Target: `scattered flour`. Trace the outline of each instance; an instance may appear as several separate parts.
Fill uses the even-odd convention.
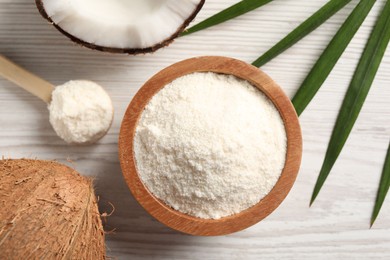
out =
[[[278,111],[268,98],[248,82],[232,76],[209,72],[190,74],[179,78],[167,85],[152,98],[142,114],[137,127],[134,142],[134,150],[138,172],[146,187],[157,197],[176,210],[201,218],[216,219],[234,214],[253,206],[269,193],[276,183],[284,166],[286,153],[286,134],[283,122]]]
[[[50,114],[50,122],[58,136],[70,143],[91,143],[103,137],[110,127],[113,116],[113,108],[111,99],[101,86],[93,82],[84,80],[79,80],[75,81],[69,81],[62,85],[56,87],[52,94],[52,100],[48,107]]]

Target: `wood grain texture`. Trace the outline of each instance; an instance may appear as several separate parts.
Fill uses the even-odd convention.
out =
[[[117,259],[357,259],[390,259],[390,204],[387,198],[373,228],[369,230],[369,223],[390,134],[390,51],[387,51],[360,116],[345,147],[313,207],[308,207],[310,198],[342,99],[375,20],[376,15],[384,4],[384,0],[378,0],[366,21],[315,98],[300,118],[303,135],[303,162],[296,181],[288,197],[275,212],[257,225],[232,235],[217,237],[194,237],[181,234],[161,224],[144,211],[133,198],[123,179],[119,164],[117,144],[121,120],[130,101],[139,88],[153,75],[162,69],[178,61],[201,55],[213,55],[228,56],[251,62],[259,56],[324,4],[328,0],[275,0],[260,9],[228,22],[190,36],[177,39],[173,44],[151,55],[133,56],[104,54],[76,46],[43,19],[38,12],[33,0],[0,0],[0,52],[34,73],[55,84],[59,84],[71,79],[90,79],[104,86],[113,99],[115,110],[114,122],[107,136],[94,146],[78,147],[68,146],[56,136],[49,123],[47,110],[44,103],[25,91],[0,78],[0,154],[9,157],[24,157],[46,159],[55,159],[68,164],[67,159],[71,159],[75,168],[84,175],[94,176],[101,210],[111,212],[110,202],[115,203],[115,212],[106,222],[106,230],[116,229],[115,234],[107,234],[106,239],[108,247],[107,254]],[[269,75],[292,97],[302,81],[331,38],[358,1],[354,0],[309,36],[262,68]],[[208,0],[195,20],[199,21],[233,4],[236,0]]]
[[[123,175],[136,200],[153,216],[161,222],[172,228],[182,232],[194,235],[210,236],[225,235],[242,230],[259,222],[273,212],[285,198],[292,187],[297,175],[301,161],[302,151],[302,137],[297,115],[290,101],[279,86],[267,75],[257,68],[244,62],[230,58],[215,56],[206,56],[188,59],[174,64],[157,73],[143,85],[132,100],[123,118],[119,138],[119,156]],[[248,81],[270,98],[278,110],[284,122],[287,138],[287,151],[285,165],[278,181],[270,192],[260,202],[246,210],[234,215],[215,220],[211,219],[204,219],[193,217],[175,210],[165,204],[148,191],[138,175],[134,151],[134,138],[138,122],[145,108],[154,95],[160,91],[163,87],[178,78],[196,72],[211,72],[232,75]]]

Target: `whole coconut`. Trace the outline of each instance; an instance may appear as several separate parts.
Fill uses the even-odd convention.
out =
[[[105,259],[104,233],[91,180],[81,176],[74,170],[64,165],[50,161],[19,159],[21,160],[0,160],[0,259]]]

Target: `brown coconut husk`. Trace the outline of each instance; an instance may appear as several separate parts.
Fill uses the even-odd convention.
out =
[[[51,161],[19,159],[21,160],[0,160],[0,259],[105,259],[104,233],[91,180],[81,176],[74,170],[64,165]]]

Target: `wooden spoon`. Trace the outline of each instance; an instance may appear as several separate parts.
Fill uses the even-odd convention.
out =
[[[124,177],[133,195],[144,208],[155,218],[169,227],[188,234],[208,236],[223,235],[239,231],[257,223],[273,212],[285,198],[293,185],[299,169],[302,153],[302,139],[300,127],[297,115],[289,99],[278,85],[268,76],[257,68],[244,62],[230,58],[222,57],[200,57],[186,60],[175,64],[161,71],[151,78],[137,93],[128,107],[122,122],[119,140],[119,156]],[[250,82],[267,96],[274,104],[278,110],[284,122],[287,136],[287,150],[285,166],[278,181],[269,194],[258,203],[252,207],[237,214],[219,219],[202,219],[187,215],[173,209],[157,198],[145,187],[137,173],[133,142],[138,121],[145,107],[156,93],[166,85],[179,77],[195,72],[209,72],[213,72],[232,75]]]
[[[0,75],[31,93],[42,100],[48,104],[50,104],[52,99],[52,95],[55,88],[54,85],[39,77],[31,73],[7,59],[4,56],[0,55]],[[110,110],[105,111],[108,113],[111,113],[111,120],[109,124],[104,125],[104,129],[100,132],[94,133],[81,140],[74,140],[70,138],[66,138],[57,131],[56,127],[52,124],[53,127],[57,134],[68,143],[77,144],[91,144],[97,141],[105,135],[108,131],[111,126],[113,119],[113,112],[112,101]],[[77,137],[80,134],[72,128],[68,128],[66,132],[69,137],[71,133],[72,135]],[[57,124],[58,128],[63,128],[68,125],[64,123],[62,124]],[[86,109],[91,109],[88,107],[83,107],[78,111],[82,112],[86,112]],[[62,120],[66,117],[62,116],[59,120]],[[109,96],[106,92],[107,97],[109,98]]]
[[[5,78],[19,86],[42,100],[48,104],[50,103],[53,90],[54,90],[54,85],[22,68],[1,55],[0,56],[0,76]]]

